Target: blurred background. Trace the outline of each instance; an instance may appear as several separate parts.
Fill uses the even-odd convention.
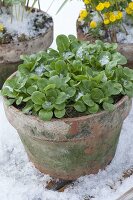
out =
[[[52,45],[52,47],[55,47],[55,39],[58,34],[72,34],[76,35],[76,21],[78,17],[79,13],[80,10],[84,8],[83,4],[81,0],[71,0],[67,3],[66,4],[61,10],[58,14],[56,14],[58,10],[64,1],[65,0],[40,0],[41,5],[41,9],[43,10],[52,16],[54,20],[54,41]]]

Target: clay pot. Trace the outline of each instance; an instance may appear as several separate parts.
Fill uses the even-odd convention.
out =
[[[4,97],[4,106],[6,115],[8,120],[14,127],[17,130],[22,142],[29,157],[30,161],[32,161],[37,169],[44,173],[48,174],[53,177],[62,179],[67,180],[74,180],[81,176],[88,174],[92,174],[97,173],[99,169],[103,169],[110,163],[114,156],[119,138],[119,137],[124,119],[126,118],[130,110],[131,106],[131,99],[125,96],[115,105],[115,109],[113,112],[109,112],[103,111],[96,114],[85,116],[73,118],[53,119],[50,121],[44,121],[40,120],[37,116],[25,115],[19,110],[13,106],[6,106]]]
[[[46,50],[51,44],[53,40],[53,26],[51,23],[51,27],[48,28],[47,32],[43,33],[40,35],[27,41],[19,42],[14,42],[7,44],[0,44],[0,89],[7,78],[9,76],[14,72],[16,71],[18,66],[21,62],[20,59],[20,55],[29,55],[33,53],[36,53],[42,50]]]
[[[118,43],[118,51],[122,54],[127,58],[128,63],[126,64],[127,66],[128,67],[132,69],[133,69],[133,44],[131,43],[128,44],[124,43]],[[86,34],[86,36],[83,32],[82,29],[79,25],[77,21],[77,38],[80,40],[86,41],[95,42],[96,39],[91,36]]]

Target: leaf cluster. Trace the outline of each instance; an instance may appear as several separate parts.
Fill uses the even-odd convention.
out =
[[[52,117],[61,118],[67,115],[67,110],[71,108],[77,112],[85,115],[99,112],[101,110],[113,111],[117,97],[123,95],[133,96],[133,70],[122,66],[127,63],[126,58],[117,51],[117,44],[104,43],[99,40],[92,44],[88,42],[80,42],[72,35],[67,36],[63,35],[59,35],[56,40],[57,46],[57,50],[51,49],[29,56],[20,56],[24,64],[19,65],[17,73],[5,82],[2,91],[3,96],[7,97],[7,101],[9,105],[13,104],[21,109],[24,113],[29,114],[37,115],[44,120],[51,120]]]

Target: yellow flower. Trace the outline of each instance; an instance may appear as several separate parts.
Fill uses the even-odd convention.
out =
[[[109,19],[104,19],[104,24],[107,25],[110,23]]]
[[[84,0],[84,3],[87,5],[91,3],[91,0]]]
[[[116,17],[112,12],[109,18],[109,19],[111,22],[115,22],[116,21]]]
[[[0,32],[3,32],[4,30],[4,25],[2,24],[0,24]]]
[[[82,19],[82,20],[87,17],[88,13],[87,10],[81,10],[80,13],[80,19]]]
[[[124,14],[120,11],[118,11],[116,17],[117,21],[118,20],[122,19],[123,15]]]
[[[133,10],[133,2],[130,2],[129,5],[128,5],[131,10]]]
[[[105,8],[109,8],[111,6],[110,2],[106,1],[105,0],[104,5]]]
[[[97,12],[98,11],[101,11],[105,8],[103,3],[99,3],[96,7]]]
[[[97,23],[95,21],[91,21],[90,26],[92,28],[96,28],[97,27]]]
[[[131,14],[133,13],[133,12],[128,6],[126,9],[126,13],[130,15]]]

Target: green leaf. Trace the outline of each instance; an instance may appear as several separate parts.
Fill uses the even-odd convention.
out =
[[[40,119],[41,119],[45,121],[50,121],[51,120],[53,116],[53,112],[51,111],[46,111],[43,109],[39,111],[39,115]]]
[[[56,85],[54,84],[51,84],[47,85],[44,89],[44,91],[46,91],[50,89],[55,89]]]
[[[133,86],[130,90],[128,89],[129,90],[125,89],[125,91],[124,91],[126,95],[128,95],[131,99],[133,96]]]
[[[55,70],[60,73],[62,73],[67,70],[67,64],[62,60],[58,60],[55,64]]]
[[[45,101],[42,105],[43,109],[46,110],[52,110],[54,106],[50,103],[52,102]]]
[[[74,96],[76,92],[76,89],[72,87],[68,87],[64,89],[64,91],[67,95],[69,98]]]
[[[31,98],[31,96],[25,98],[24,97],[23,102],[26,102],[30,100]]]
[[[15,99],[6,99],[5,102],[7,106],[11,106],[15,101]]]
[[[42,106],[35,104],[34,103],[34,108],[35,112],[38,112],[42,107]]]
[[[97,113],[99,109],[99,105],[95,103],[92,107],[88,108],[89,113],[93,114]]]
[[[33,95],[31,94],[37,90],[37,87],[38,86],[34,85],[27,88],[27,93],[31,95]]]
[[[87,94],[82,97],[82,98],[85,104],[89,106],[90,107],[94,106],[94,104],[95,104],[93,100],[91,99],[90,94]]]
[[[22,75],[24,76],[29,74],[34,65],[34,62],[30,62],[28,63],[29,62],[21,64],[18,66],[18,70],[21,74]]]
[[[106,102],[104,102],[103,105],[104,110],[111,112],[115,109],[115,106],[113,104]]]
[[[104,99],[104,93],[102,92],[103,91],[98,88],[94,88],[93,90],[92,88],[91,95],[92,100],[96,101],[94,102],[99,102],[103,97]]]
[[[64,103],[60,104],[54,104],[54,108],[57,110],[63,110],[65,108],[66,104]]]
[[[131,81],[125,80],[123,84],[124,88],[128,90],[132,89],[133,87],[133,83]]]
[[[44,91],[42,90],[47,86],[48,82],[49,81],[45,78],[40,78],[37,82],[37,86],[38,86],[40,91]]]
[[[130,78],[130,80],[133,80],[133,70],[126,67],[124,67],[123,70],[123,72],[125,76]]]
[[[68,37],[71,42],[75,42],[76,41],[77,43],[77,38],[75,36],[70,34],[69,36],[68,34]]]
[[[103,71],[101,72],[93,78],[91,79],[97,83],[104,82],[108,81],[107,80],[107,78],[104,72]]]
[[[31,111],[34,105],[32,101],[28,101],[26,104],[26,105],[22,110],[22,112],[26,114],[30,112],[28,111]]]
[[[49,48],[48,51],[50,56],[53,57],[59,57],[60,56],[58,52],[58,51],[55,50],[51,48]]]
[[[61,104],[65,102],[68,97],[67,96],[64,92],[60,92],[60,93],[57,98],[56,100],[56,104]]]
[[[72,68],[71,71],[74,72],[81,72],[82,70],[82,62],[79,60],[74,60],[72,64]]]
[[[84,103],[81,101],[79,101],[75,103],[74,106],[75,110],[77,110],[79,112],[85,112],[86,111],[86,107]]]
[[[22,103],[23,97],[24,96],[21,96],[17,99],[16,104],[16,105],[20,105]]]
[[[49,82],[49,84],[53,84],[56,85],[57,88],[60,88],[62,86],[62,82],[61,78],[57,75],[50,77]]]
[[[127,64],[127,60],[126,57],[121,54],[122,53],[116,52],[117,53],[113,54],[112,60],[117,61],[118,66],[119,65],[123,65]]]
[[[36,104],[38,105],[42,105],[44,103],[45,99],[45,94],[41,92],[37,91],[33,92],[31,96],[31,100]]]
[[[65,114],[66,110],[64,109],[62,110],[55,110],[54,113],[55,117],[60,118],[62,118]]]
[[[51,89],[49,90],[48,90],[45,92],[47,101],[50,101],[51,103],[55,103],[56,100],[58,96],[59,92],[57,89]]]
[[[121,84],[119,83],[115,83],[111,86],[113,86],[112,89],[111,87],[112,95],[116,95],[120,94],[123,89]]]
[[[118,65],[116,60],[114,60],[110,62],[106,65],[106,70],[111,70]]]
[[[18,96],[18,92],[14,91],[13,88],[9,87],[11,86],[6,86],[4,85],[1,93],[3,94],[1,95],[11,98],[16,98]]]
[[[62,53],[66,51],[69,51],[69,47],[70,45],[68,37],[64,35],[59,35],[58,37],[57,35],[56,41],[57,47],[60,53]]]

